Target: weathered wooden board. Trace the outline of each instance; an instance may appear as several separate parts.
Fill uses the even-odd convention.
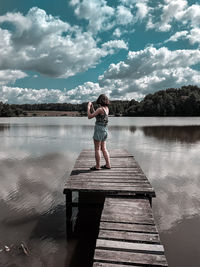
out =
[[[134,184],[146,184],[150,185],[150,183],[148,181],[139,179],[135,180],[136,179],[128,179],[116,178],[118,179],[108,177],[106,178],[102,177],[98,178],[85,178],[79,177],[81,178],[75,177],[74,179],[70,178],[69,181],[73,181],[75,180],[79,182],[87,182],[87,183],[89,182],[94,183],[98,182],[105,183],[103,182],[108,183],[122,183],[127,184],[125,183]]]
[[[127,265],[121,264],[116,264],[118,265],[106,262],[94,262],[93,267],[127,267]],[[137,267],[138,267],[140,266],[132,265],[129,264],[128,266]]]
[[[103,211],[102,218],[105,216],[122,215],[123,217],[123,214],[126,220],[126,217],[132,215],[130,216],[138,215],[136,216],[141,216],[141,215],[149,218],[150,216],[151,218],[153,217],[152,212],[148,209],[144,208],[136,209],[133,207],[120,206],[109,205],[109,210],[108,209],[104,209]],[[115,209],[115,214],[112,213],[112,211],[110,211],[110,209]],[[107,206],[108,208],[108,205]]]
[[[120,160],[118,161],[114,161],[112,162],[111,160],[111,164],[112,168],[120,167],[121,168],[134,168],[138,167],[132,159],[130,160],[125,159],[124,161]],[[74,168],[89,168],[96,164],[95,161],[92,160],[91,163],[89,160],[85,160],[83,161],[76,161]],[[104,162],[103,164],[105,164]]]
[[[154,243],[159,244],[160,242],[159,235],[157,234],[142,233],[128,232],[124,231],[120,231],[108,230],[110,231],[104,230],[100,230],[99,233],[99,239],[117,240],[126,241],[138,242],[149,243]]]
[[[108,207],[108,208],[105,209],[109,209],[109,205],[110,207],[111,205],[120,206],[125,206],[130,208],[132,207],[137,210],[139,210],[145,208],[149,210],[151,213],[150,205],[147,199],[136,199],[128,198],[130,199],[118,198],[111,198],[107,197],[104,204],[104,207]]]
[[[101,222],[100,225],[100,230],[112,230],[121,231],[132,232],[149,233],[157,233],[157,229],[155,225],[150,225],[138,224],[130,223],[108,222]]]
[[[96,171],[95,173],[88,173],[88,176],[86,173],[82,172],[75,173],[75,172],[68,178],[70,179],[81,178],[85,179],[84,178],[88,179],[87,178],[97,179],[101,178],[106,179],[121,179],[126,180],[124,179],[140,180],[144,180],[148,181],[146,177],[146,176],[143,175],[137,172],[133,173],[128,173],[112,172],[108,173],[100,171]]]
[[[145,253],[145,252],[152,253],[157,253],[164,254],[164,249],[162,245],[152,244],[139,243],[127,242],[118,241],[110,240],[98,239],[96,244],[96,248],[113,250],[128,251],[137,251]]]
[[[115,186],[123,188],[123,187],[127,188],[126,187],[130,188],[130,186],[146,189],[148,189],[150,188],[150,184],[148,183],[136,183],[132,182],[126,183],[123,182],[119,183],[119,182],[117,183],[114,181],[108,183],[106,182],[93,181],[86,181],[85,183],[85,180],[77,180],[70,179],[67,183],[68,185],[73,187],[74,186],[86,186],[84,185],[86,182],[88,188],[89,187],[96,187],[94,188],[103,187],[115,187]]]
[[[132,176],[130,177],[137,176],[141,176],[147,178],[138,168],[114,168],[107,170],[109,169],[102,169],[98,171],[89,171],[91,170],[87,168],[79,169],[75,169],[75,167],[71,173],[71,176],[75,176],[79,175],[86,176],[91,176],[95,177],[99,175],[100,176]]]
[[[71,185],[73,184],[67,183],[64,189],[64,193],[67,193],[68,190],[74,191],[93,192],[104,192],[108,194],[114,194],[121,193],[123,196],[123,193],[137,194],[148,195],[154,197],[155,195],[155,193],[153,189],[149,187],[150,188],[145,188],[141,187],[141,188],[134,186],[125,187],[117,186],[104,186],[100,184],[97,186],[84,184],[80,185],[81,184],[77,184]]]
[[[167,266],[167,264],[166,259],[164,255],[160,255],[141,253],[128,252],[120,251],[115,251],[99,249],[95,250],[94,260],[97,261],[101,261],[105,262],[106,261],[111,263],[134,264],[141,264],[151,266]]]

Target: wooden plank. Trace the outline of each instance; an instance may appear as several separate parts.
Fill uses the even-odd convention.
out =
[[[95,251],[94,260],[97,261],[108,262],[112,263],[133,264],[141,264],[151,266],[167,266],[167,263],[164,255],[159,255],[140,253],[127,252],[117,251],[111,251],[99,249],[96,249]]]
[[[140,187],[140,184],[132,184],[118,183],[102,183],[97,181],[92,182],[88,182],[73,180],[68,180],[66,183],[66,187],[70,188],[68,189],[74,188],[78,188],[76,189],[82,188],[95,189],[99,190],[103,189],[108,190],[113,189],[117,190],[121,190],[125,189],[129,191],[130,189],[130,191],[134,190],[134,187],[138,192],[138,190],[143,192],[143,191],[147,192],[152,190],[151,186],[148,184],[142,184]]]
[[[106,207],[103,209],[102,216],[113,216],[122,215],[126,216],[126,214],[130,217],[134,215],[147,215],[153,217],[153,215],[151,211],[148,208],[144,207],[143,207],[139,209],[135,209],[134,207],[123,206],[119,207],[121,206],[110,205],[109,208]],[[115,210],[113,213],[112,209],[116,209]]]
[[[149,187],[149,188],[138,187],[132,186],[128,187],[122,187],[115,185],[117,186],[111,186],[107,185],[107,186],[102,185],[97,187],[93,185],[81,184],[76,184],[66,183],[64,190],[64,193],[66,193],[66,190],[78,191],[82,191],[89,192],[89,191],[94,192],[105,192],[109,194],[122,193],[128,193],[141,194],[155,196],[155,192],[154,192],[153,188]]]
[[[132,207],[136,209],[140,209],[144,207],[145,207],[151,211],[152,213],[149,202],[147,199],[130,199],[132,198],[127,199],[121,198],[108,198],[108,196],[105,200],[104,207],[108,207],[113,205],[122,207],[125,206]]]
[[[130,157],[125,157],[123,158],[112,158],[110,159],[112,167],[113,166],[118,166],[118,165],[122,167],[124,166],[122,165],[129,163],[129,165],[137,167],[140,169],[140,167],[136,161],[135,162],[134,158]],[[92,158],[84,157],[82,158],[78,158],[76,162],[76,165],[74,166],[85,166],[84,164],[88,164],[86,166],[96,163],[95,162],[95,158]],[[101,159],[101,163],[105,164],[105,160],[103,159]]]
[[[118,206],[113,204],[108,204],[104,205],[103,215],[104,213],[107,214],[121,214],[128,213],[129,211],[129,215],[139,213],[137,214],[142,214],[146,213],[147,214],[151,214],[152,216],[152,212],[147,205],[144,204],[139,207],[135,207],[132,205],[133,206],[128,206],[124,204],[119,204]],[[115,212],[112,211],[112,209],[115,209]]]
[[[143,233],[129,232],[124,231],[106,230],[100,230],[98,239],[118,240],[125,241],[151,243],[155,243],[159,244],[160,243],[160,239],[158,234]]]
[[[94,262],[93,265],[93,267],[128,267],[126,266],[128,265],[125,265],[123,264],[116,264],[118,265],[106,262]],[[140,267],[135,265],[134,266],[134,267]],[[128,266],[131,266],[132,266],[134,265],[129,265]]]
[[[122,153],[109,153],[109,155],[111,159],[114,158],[112,159],[119,158],[133,158],[134,160],[134,156],[130,154]],[[94,152],[92,153],[83,153],[79,155],[78,159],[87,158],[85,157],[90,158],[95,158],[95,154]],[[101,151],[101,158],[104,159],[103,154]]]
[[[123,169],[124,168],[138,168],[138,166],[133,162],[127,161],[121,162],[117,162],[117,161],[115,162],[111,162],[112,169],[113,168],[119,168]],[[97,164],[93,161],[91,162],[87,161],[79,162],[81,161],[76,161],[75,166],[74,164],[74,168],[89,168],[94,165]]]
[[[150,184],[146,183],[136,183],[132,182],[126,183],[123,182],[119,183],[118,181],[118,183],[111,181],[108,183],[109,182],[95,181],[85,182],[85,180],[75,180],[71,179],[67,181],[67,184],[74,187],[78,186],[82,186],[83,184],[87,184],[87,187],[93,186],[98,188],[99,187],[103,186],[104,187],[108,187],[106,186],[112,187],[116,186],[122,188],[130,188],[131,186],[139,188],[147,189],[150,188]]]
[[[132,198],[126,199],[128,198],[120,198],[106,197],[105,202],[105,203],[120,204],[133,205],[137,205],[139,208],[139,205],[144,204],[148,205],[149,209],[150,207],[149,203],[147,199],[143,199],[139,198],[141,199]]]
[[[138,220],[152,220],[153,222],[153,217],[152,213],[148,212],[147,213],[144,209],[143,212],[139,211],[131,210],[128,209],[124,211],[120,211],[115,214],[114,214],[109,211],[104,211],[101,218],[103,222],[104,221],[109,221],[110,218],[110,221],[113,221],[114,217],[118,223],[120,219],[124,217],[124,220],[131,221],[133,217],[137,217]]]
[[[89,169],[77,169],[72,171],[70,175],[71,176],[75,176],[92,177],[96,177],[101,176],[108,177],[106,176],[123,177],[142,177],[146,179],[147,179],[146,175],[137,169],[133,167],[131,171],[126,171],[128,170],[121,171],[117,169],[113,169],[107,170],[102,169],[98,171],[92,171]]]
[[[111,230],[122,231],[133,232],[150,233],[157,233],[157,229],[155,225],[146,225],[142,224],[126,223],[121,223],[113,222],[115,223],[109,222],[105,222],[101,221],[99,229],[102,230]]]
[[[122,158],[111,158],[111,162],[122,162],[122,163],[126,161],[131,162],[133,162],[138,165],[138,164],[133,157],[124,157]],[[91,158],[84,156],[86,157],[78,157],[77,160],[79,162],[84,162],[86,161],[91,162],[95,162],[95,158]],[[101,158],[101,160],[105,162],[104,158]]]
[[[142,177],[137,177],[131,176],[133,177],[129,176],[128,177],[126,176],[123,177],[119,176],[113,176],[115,175],[109,176],[104,175],[100,176],[101,175],[97,176],[91,175],[92,176],[75,175],[74,176],[70,176],[67,180],[67,181],[70,180],[88,180],[86,179],[94,181],[103,179],[106,180],[111,180],[115,181],[119,180],[120,182],[120,180],[125,182],[131,180],[129,181],[143,182],[150,183],[146,178]]]
[[[151,211],[150,204],[148,203],[134,203],[134,202],[129,204],[129,202],[127,201],[123,203],[121,202],[116,201],[116,203],[109,202],[105,201],[104,206],[104,212],[106,212],[110,211],[112,213],[121,213],[125,212],[125,208],[127,208],[127,210],[129,210],[133,212],[145,212],[153,214],[152,213],[152,209]],[[115,209],[113,212],[113,208],[115,207]]]
[[[107,169],[103,170],[102,168],[101,173],[107,172],[109,174],[120,172],[127,173],[134,173],[134,172],[139,170],[138,166],[132,167],[129,168],[129,167],[124,168],[123,166],[121,167],[115,167],[111,166],[113,167],[109,170],[105,170]],[[81,168],[77,167],[78,168],[74,167],[73,170],[75,172],[92,173],[92,171],[90,171],[90,167],[92,166],[84,167],[79,167]],[[95,173],[98,173],[98,171],[95,171]]]
[[[121,210],[124,211],[122,210],[126,207],[130,209],[134,209],[136,211],[138,210],[139,211],[144,209],[147,210],[152,213],[151,209],[150,208],[150,204],[148,203],[139,203],[141,204],[135,203],[130,203],[127,201],[123,203],[124,202],[120,202],[116,201],[115,203],[110,202],[106,202],[104,203],[104,207],[107,212],[107,210],[111,210],[114,208],[112,207],[117,207]]]
[[[116,185],[124,187],[131,186],[149,188],[152,186],[147,182],[145,181],[140,181],[138,180],[134,181],[126,180],[128,181],[116,180],[116,181],[112,179],[111,180],[107,179],[98,179],[94,181],[95,180],[89,179],[83,179],[77,180],[79,179],[72,180],[72,179],[68,181],[70,182],[68,183],[72,184],[76,184],[85,183],[89,185],[90,184],[96,184],[98,187],[102,185],[109,185],[107,184],[111,185],[109,186]]]
[[[123,165],[128,163],[134,165],[132,166],[137,166],[139,167],[138,163],[131,157],[126,157],[122,158],[112,158],[110,159],[111,163],[111,165],[115,164],[116,162],[119,166],[120,163],[122,167]],[[76,165],[78,164],[83,165],[84,163],[91,164],[91,163],[95,163],[95,158],[91,158],[86,157],[82,158],[78,158],[76,161]],[[104,160],[103,158],[103,162],[105,162]]]
[[[107,215],[103,214],[105,215],[102,215],[101,221],[108,222],[114,222],[125,223],[123,222],[132,223],[149,224],[154,224],[154,222],[153,218],[151,218],[141,217],[141,218],[137,216],[138,217],[130,217],[126,216],[126,219],[124,215],[125,214],[114,214],[111,216],[106,214]]]
[[[89,171],[87,176],[87,174],[83,172],[79,172],[75,173],[75,171],[70,177],[70,179],[81,178],[81,177],[86,178],[90,178],[95,179],[102,178],[107,179],[105,178],[116,179],[126,179],[141,180],[145,180],[149,182],[146,177],[145,175],[138,173],[123,173],[111,172],[109,173],[103,172],[100,170],[101,171],[90,172]]]
[[[106,210],[105,205],[103,211],[102,216],[106,216],[121,215],[126,217],[127,216],[131,217],[136,215],[141,216],[141,215],[145,217],[152,218],[153,218],[153,216],[152,212],[148,209],[144,207],[145,208],[137,209],[133,208],[135,207],[131,207],[125,206],[121,207],[113,205],[111,205],[108,210],[107,208]],[[115,211],[113,214],[112,209],[115,209]]]
[[[117,171],[117,168],[115,172],[113,169],[107,172],[101,169],[97,171],[92,171],[89,169],[80,169],[78,170],[72,172],[74,173],[71,173],[70,177],[86,177],[91,178],[89,177],[96,178],[101,177],[108,178],[106,177],[121,178],[129,178],[142,179],[142,178],[147,180],[147,177],[142,173],[138,171],[136,172],[126,172]]]
[[[150,184],[147,180],[143,179],[124,178],[102,177],[95,177],[97,178],[89,177],[90,178],[84,177],[71,177],[71,178],[67,180],[70,182],[76,180],[74,181],[89,182],[97,182],[116,183],[131,183],[146,184],[150,185]]]
[[[121,150],[121,149],[117,151],[118,150],[113,149],[112,150],[108,150],[108,153],[111,155],[119,155],[117,154],[122,155],[127,155],[125,156],[129,155],[133,156],[130,152],[123,150]],[[90,155],[95,153],[93,148],[92,150],[84,151],[84,150],[79,154],[82,155]],[[102,154],[104,153],[100,150]]]
[[[114,157],[135,157],[129,152],[125,152],[121,151],[117,152],[113,150],[108,150],[109,155],[111,158]],[[89,157],[94,157],[95,155],[95,154],[94,150],[90,152],[81,152],[80,157],[86,156]],[[101,155],[103,158],[103,153],[101,150]]]
[[[135,243],[118,241],[108,240],[98,239],[96,243],[96,248],[101,249],[108,249],[124,251],[136,251],[134,252],[140,251],[138,252],[159,253],[164,254],[164,249],[162,245],[153,244]]]
[[[154,224],[154,220],[152,211],[150,207],[149,201],[145,199],[131,199],[106,198],[105,201],[103,210],[101,218],[101,221],[108,222],[129,223],[151,224]]]
[[[123,152],[121,151],[129,153],[127,149],[123,148],[114,148],[116,149],[112,149],[111,151],[118,152]],[[93,149],[83,149],[82,152],[88,152],[95,151]]]

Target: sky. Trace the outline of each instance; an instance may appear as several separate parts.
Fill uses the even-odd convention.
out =
[[[189,0],[84,0],[0,0],[0,102],[20,104],[25,103],[79,103],[91,101],[95,101],[100,94],[104,93],[112,100],[136,99],[141,100],[145,95],[169,88],[179,88],[185,85],[195,85],[200,86],[200,5],[198,1]]]

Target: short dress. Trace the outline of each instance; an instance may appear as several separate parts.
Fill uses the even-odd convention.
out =
[[[95,123],[93,139],[97,141],[105,141],[107,139],[108,135],[108,130],[107,126],[108,122],[108,116],[105,111],[103,107],[104,114],[98,114],[96,117],[96,123]]]

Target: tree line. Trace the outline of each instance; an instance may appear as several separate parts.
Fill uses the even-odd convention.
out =
[[[110,115],[119,116],[200,116],[200,88],[197,86],[187,85],[189,86],[184,86],[178,89],[172,88],[155,92],[155,93],[146,95],[143,100],[139,101],[133,100],[120,100],[110,101]],[[27,112],[34,111],[78,111],[81,117],[87,115],[87,103],[76,104],[66,103],[52,103],[30,104],[8,104],[0,102],[0,117],[23,116],[27,116]],[[95,109],[97,106],[94,102]]]

